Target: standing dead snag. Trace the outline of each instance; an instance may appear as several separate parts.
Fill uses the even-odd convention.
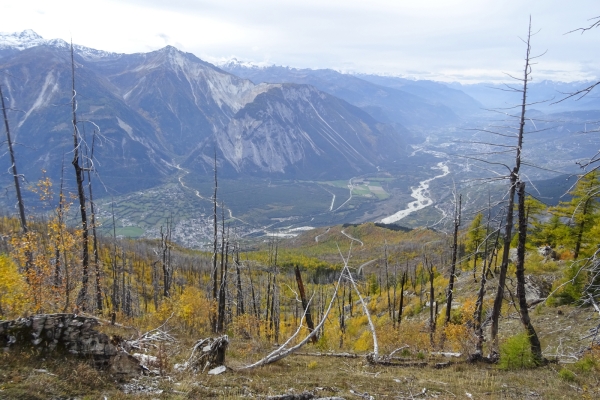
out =
[[[93,248],[96,285],[96,307],[98,311],[102,311],[103,307],[102,291],[101,286],[101,272],[98,249],[97,236],[95,213],[91,177],[92,163],[94,152],[94,148],[96,136],[96,132],[95,129],[92,139],[92,145],[90,155],[90,157],[87,157],[87,146],[86,149],[86,166],[88,182],[89,201],[90,203],[91,218],[93,241]]]
[[[437,301],[435,301],[434,279],[435,275],[434,267],[433,263],[428,263],[427,257],[425,258],[424,265],[427,270],[429,275],[430,291],[429,295],[430,299],[430,343],[433,349],[435,342],[434,338],[435,336],[437,315]]]
[[[87,217],[85,192],[83,186],[83,169],[80,165],[79,156],[79,147],[80,147],[76,113],[77,107],[75,85],[75,70],[73,46],[71,42],[70,53],[71,53],[72,85],[72,98],[71,102],[72,108],[73,140],[74,147],[72,164],[75,170],[78,193],[78,198],[80,206],[80,210],[82,229],[82,286],[78,295],[76,303],[80,310],[85,311],[87,298],[89,275],[89,251],[88,246],[89,238]]]
[[[524,259],[525,261],[525,249],[527,230],[527,218],[525,206],[525,182],[518,182],[518,195],[519,203],[518,207],[519,215],[519,234],[517,252],[516,272],[517,282],[517,295],[519,303],[519,309],[521,321],[527,332],[531,347],[533,357],[536,364],[542,364],[544,361],[542,355],[542,351],[540,342],[536,332],[532,324],[529,316],[525,290]]]
[[[518,91],[522,93],[522,101],[520,107],[519,125],[515,161],[515,166],[510,170],[509,179],[510,183],[506,216],[506,222],[504,236],[504,245],[503,254],[498,281],[497,290],[492,312],[491,336],[492,342],[492,353],[498,354],[499,349],[498,336],[499,320],[503,299],[509,260],[510,243],[511,243],[513,224],[513,214],[515,195],[520,171],[525,122],[526,120],[527,95],[528,83],[531,78],[531,47],[530,43],[531,35],[531,18],[530,20],[526,44],[526,52],[523,82],[523,88]]]
[[[453,234],[452,261],[449,278],[447,293],[446,317],[445,321],[446,325],[450,320],[451,316],[451,309],[453,297],[454,287],[454,282],[456,271],[457,254],[458,246],[458,230],[461,223],[461,217],[462,195],[459,195],[458,202],[455,202],[454,220],[453,225],[454,229]]]
[[[314,324],[312,318],[309,306],[309,302],[307,300],[303,283],[300,271],[298,265],[295,265],[295,275],[301,300],[304,313],[309,332],[313,333],[314,329]],[[312,342],[315,343],[318,341],[316,335],[312,337]]]
[[[23,201],[20,188],[19,178],[17,170],[15,158],[10,132],[9,125],[4,98],[1,85],[0,86],[0,96],[7,139],[7,143],[10,155],[12,165],[11,167],[14,180],[15,188],[18,204],[19,214],[22,230],[25,235],[28,231]]]

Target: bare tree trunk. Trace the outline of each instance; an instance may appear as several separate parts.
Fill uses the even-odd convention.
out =
[[[392,307],[392,311],[391,316],[393,328],[395,329],[396,323],[396,296],[397,282],[398,284],[397,277],[397,268],[398,264],[396,263],[394,266],[394,282],[393,280],[394,285],[393,290],[393,294],[392,299],[393,297]]]
[[[237,298],[236,315],[239,316],[245,314],[244,305],[244,299],[242,287],[241,276],[239,256],[239,242],[235,249],[235,262],[237,278]]]
[[[510,184],[506,218],[506,223],[504,237],[504,249],[498,282],[497,290],[492,313],[491,335],[492,343],[492,353],[498,354],[499,349],[498,336],[499,320],[504,294],[504,289],[508,267],[510,246],[513,224],[513,216],[514,202],[517,182],[519,178],[519,174],[521,163],[521,155],[523,142],[526,110],[527,102],[527,87],[531,70],[530,61],[530,54],[531,48],[530,44],[531,32],[531,21],[530,19],[528,34],[526,43],[527,47],[526,53],[524,73],[522,95],[521,109],[515,165],[510,174]]]
[[[391,320],[395,319],[394,318],[392,314],[391,300],[390,295],[390,289],[389,280],[388,265],[387,244],[386,242],[385,244],[384,251],[385,263],[386,285],[387,298],[388,308],[388,312]]]
[[[454,287],[454,283],[456,271],[457,254],[458,246],[458,230],[461,223],[461,217],[462,195],[460,195],[457,204],[455,199],[454,224],[453,238],[452,255],[452,262],[450,271],[449,282],[447,292],[447,296],[446,315],[445,324],[449,323],[451,316],[451,311],[453,296]]]
[[[77,298],[77,305],[82,311],[86,311],[87,304],[86,304],[88,292],[89,272],[88,224],[87,220],[85,192],[83,186],[83,170],[80,165],[79,156],[79,135],[77,125],[77,120],[76,113],[77,107],[75,85],[75,70],[73,46],[71,42],[71,48],[72,86],[72,118],[73,130],[74,156],[72,162],[75,170],[80,210],[82,233],[82,286]]]
[[[218,296],[218,305],[217,328],[217,332],[223,332],[224,328],[225,314],[226,292],[227,282],[227,268],[228,238],[229,235],[227,233],[227,238],[225,237],[224,224],[224,209],[222,204],[222,227],[223,225],[222,234],[221,257],[221,275],[219,291]]]
[[[215,148],[214,157],[214,183],[213,206],[213,247],[212,270],[212,279],[213,283],[212,288],[212,299],[214,303],[217,303],[218,278],[217,261],[218,237],[217,201],[217,190],[218,186],[217,175],[217,167],[216,150]],[[217,331],[217,317],[211,306],[210,320],[211,318],[211,325],[216,333]]]
[[[112,296],[112,303],[113,313],[119,311],[118,285],[118,271],[117,266],[116,237],[116,226],[114,210],[114,200],[111,204],[112,212],[113,234],[113,252],[112,256],[113,260],[112,265],[113,285]],[[155,303],[155,309],[158,310],[158,305],[156,300]],[[155,288],[155,294],[156,292],[156,286]],[[154,284],[154,278],[153,281]]]
[[[307,326],[310,333],[314,330],[314,325],[306,296],[304,287],[300,271],[298,265],[295,265],[295,274],[299,292],[301,299],[303,310],[306,316]],[[317,338],[315,334],[311,339],[313,343],[317,343]]]
[[[437,306],[434,307],[435,300],[434,281],[434,269],[433,264],[428,267],[430,288],[430,343],[433,349],[435,342],[436,320],[437,316]],[[427,261],[424,262],[427,264]]]
[[[400,297],[398,315],[398,326],[400,325],[402,318],[403,309],[404,289],[406,281],[407,273],[408,272],[404,271],[401,280],[401,286]]]
[[[517,282],[517,295],[519,303],[519,309],[521,321],[527,332],[531,347],[532,354],[536,364],[543,363],[541,344],[529,316],[525,290],[525,276],[524,272],[525,250],[527,231],[527,214],[525,208],[525,182],[518,182],[519,216],[519,234],[517,252],[516,272]]]
[[[95,208],[93,199],[93,195],[91,179],[91,173],[92,165],[91,160],[93,160],[96,132],[94,131],[90,156],[87,160],[86,164],[88,183],[88,187],[90,207],[93,239],[93,250],[95,271],[96,297],[96,307],[99,312],[102,312],[103,304],[101,286],[101,274],[98,249],[96,224],[95,213]],[[87,146],[86,148],[86,157],[87,155]]]
[[[474,355],[474,359],[480,359],[483,355],[483,350],[484,336],[482,326],[482,320],[483,304],[485,293],[485,287],[487,279],[487,274],[486,269],[490,269],[492,259],[490,258],[488,263],[488,247],[491,213],[491,204],[488,209],[488,218],[486,228],[486,233],[484,245],[483,265],[482,267],[480,284],[477,296],[474,315],[474,329],[477,339],[476,346],[476,350]],[[498,228],[499,231],[502,224],[502,219]]]
[[[4,97],[2,91],[2,87],[0,84],[0,95],[2,108],[7,139],[7,143],[10,155],[12,166],[12,172],[14,180],[15,188],[18,204],[19,214],[20,218],[21,226],[23,233],[27,233],[28,231],[26,218],[25,213],[24,205],[21,193],[20,186],[14,152],[12,144],[8,119],[6,110]]]

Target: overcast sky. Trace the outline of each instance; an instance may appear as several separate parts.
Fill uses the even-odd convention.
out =
[[[525,48],[519,37],[525,37],[530,14],[537,34],[532,40],[534,53],[548,52],[534,68],[534,80],[550,79],[568,81],[600,78],[600,27],[585,34],[565,32],[591,24],[589,19],[600,15],[600,0],[270,0],[97,0],[93,1],[39,0],[0,0],[0,30],[11,33],[31,28],[45,38],[72,38],[75,43],[102,50],[129,53],[155,50],[169,44],[213,63],[232,58],[260,64],[315,68],[331,68],[347,72],[376,73],[448,81],[472,82],[505,79],[504,73],[518,73],[523,64]]]

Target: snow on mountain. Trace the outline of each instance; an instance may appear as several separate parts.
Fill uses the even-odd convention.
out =
[[[13,49],[22,50],[31,47],[47,44],[48,41],[46,40],[31,29],[27,29],[19,33],[15,32],[15,33],[0,32],[0,49],[15,48]]]
[[[30,29],[27,29],[21,32],[16,32],[10,33],[4,32],[0,32],[0,50],[14,50],[21,51],[28,48],[45,45],[48,46],[60,48],[69,48],[69,43],[62,39],[45,39],[34,31]],[[75,52],[87,60],[92,61],[97,59],[118,57],[120,54],[90,48],[83,46],[74,44],[74,48]]]

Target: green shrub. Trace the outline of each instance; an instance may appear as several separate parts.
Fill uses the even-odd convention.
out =
[[[560,378],[567,382],[573,382],[576,380],[576,376],[573,372],[566,368],[562,368],[559,372],[559,374]]]
[[[525,333],[519,334],[509,338],[501,345],[500,352],[499,368],[504,370],[531,368],[536,366],[535,360],[531,352],[531,347],[529,339]]]
[[[573,364],[573,368],[577,371],[581,373],[588,373],[597,370],[600,366],[597,359],[591,354],[586,354],[585,356]]]
[[[574,263],[565,270],[563,279],[556,282],[554,286],[557,287],[565,282],[569,282],[563,286],[547,300],[547,304],[553,306],[568,304],[572,304],[580,301],[587,278],[585,272],[580,272],[581,266],[579,263]]]

